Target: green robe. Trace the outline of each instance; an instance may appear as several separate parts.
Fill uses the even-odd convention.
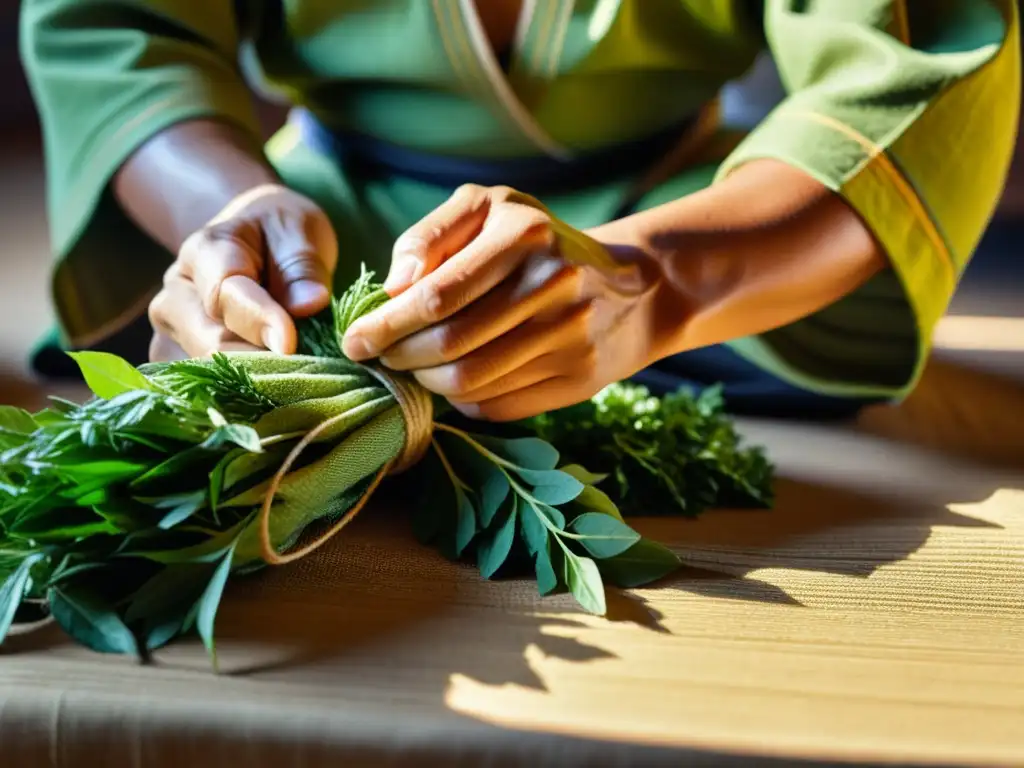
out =
[[[845,198],[871,228],[894,267],[827,309],[787,327],[731,344],[736,352],[791,383],[831,396],[899,397],[910,390],[919,376],[936,325],[997,204],[1012,155],[1020,92],[1019,10],[1010,0],[526,0],[509,68],[497,64],[470,0],[24,0],[22,51],[42,117],[48,168],[48,202],[56,262],[52,290],[65,343],[87,346],[136,317],[154,291],[170,257],[129,222],[110,196],[109,183],[118,166],[148,138],[181,120],[216,117],[259,136],[246,79],[313,110],[323,122],[415,149],[456,156],[562,156],[650,134],[709,104],[726,82],[742,75],[766,46],[771,51],[789,95],[740,145],[714,141],[686,168],[647,192],[641,209],[691,193],[752,158],[774,158],[805,170]],[[367,178],[326,159],[285,126],[267,145],[267,154],[287,183],[320,203],[337,228],[342,253],[338,281],[349,282],[362,260],[384,270],[395,236],[445,199],[450,191],[404,178]],[[544,200],[558,215],[581,229],[601,222],[619,207],[631,184],[624,180]]]

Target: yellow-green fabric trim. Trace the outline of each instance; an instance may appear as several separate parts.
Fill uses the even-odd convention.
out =
[[[862,381],[851,381],[849,375],[812,373],[782,352],[792,328],[793,340],[812,338],[813,333],[803,333],[801,323],[824,323],[831,308],[785,329],[737,341],[730,345],[740,354],[791,383],[824,394],[838,396],[901,397],[911,390],[918,380],[929,352],[935,326],[948,306],[960,274],[981,237],[996,206],[1010,162],[1019,107],[1020,77],[1019,29],[1016,6],[1008,0],[996,0],[993,6],[1003,13],[1006,24],[1001,42],[934,54],[912,50],[894,39],[890,44],[894,58],[920,69],[920,78],[939,87],[918,105],[873,105],[870,92],[861,95],[849,76],[841,83],[851,91],[846,100],[835,88],[816,90],[814,80],[788,98],[721,167],[719,179],[750,159],[773,158],[800,168],[842,196],[859,213],[889,257],[911,310],[918,338],[916,359],[908,360],[906,381],[896,384],[865,361]],[[905,342],[906,329],[894,326],[892,338],[879,337],[888,354]],[[865,313],[872,299],[865,293]],[[878,37],[870,44],[883,50]],[[858,291],[844,302],[857,301]],[[805,361],[813,350],[802,350]],[[851,126],[852,118],[865,128]]]
[[[1019,15],[1015,0],[996,0],[1007,24],[1002,45],[988,48],[987,60],[941,92],[889,145],[888,152],[912,177],[915,189],[921,189],[932,217],[939,225],[955,271],[959,273],[965,269],[986,228],[1003,190],[1014,152],[1020,109],[1021,79],[1021,49]]]

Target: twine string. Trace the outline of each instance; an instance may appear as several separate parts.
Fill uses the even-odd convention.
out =
[[[401,411],[405,427],[405,437],[402,448],[397,455],[382,466],[357,502],[326,531],[304,546],[283,553],[276,550],[271,539],[270,528],[270,515],[273,502],[284,478],[307,447],[320,435],[346,418],[348,414],[344,413],[326,419],[305,435],[289,453],[271,480],[260,511],[257,523],[260,543],[261,556],[268,565],[284,565],[306,556],[326,543],[343,529],[358,515],[385,477],[405,472],[418,462],[430,448],[433,429],[433,399],[428,391],[409,379],[392,375],[380,369],[369,367],[365,369],[385,386],[395,399]]]

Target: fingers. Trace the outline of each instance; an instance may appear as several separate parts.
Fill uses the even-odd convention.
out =
[[[478,235],[496,206],[510,204],[531,208],[550,216],[550,212],[537,199],[508,187],[485,187],[468,183],[456,190],[448,200],[399,237],[394,246],[390,271],[384,285],[385,290],[393,297],[403,292],[421,278],[431,273],[449,258],[465,247]]]
[[[476,302],[448,320],[411,335],[388,349],[380,359],[383,364],[394,370],[407,370],[431,368],[453,362],[495,341],[530,319],[542,319],[560,314],[577,301],[580,291],[579,271],[555,259],[529,260],[523,268],[492,291],[486,302]]]
[[[183,243],[178,259],[183,275],[194,283],[208,315],[216,319],[221,318],[220,293],[224,281],[232,277],[243,277],[260,284],[265,279],[269,293],[293,316],[304,317],[316,314],[328,306],[331,295],[330,287],[337,261],[337,241],[326,215],[306,200],[295,198],[280,202],[266,201],[267,211],[253,211],[248,218],[219,218]]]
[[[390,271],[384,283],[385,290],[392,296],[398,295],[424,276],[431,273],[443,262],[463,248],[478,235],[486,219],[490,202],[487,188],[474,185],[465,185],[457,190],[448,200],[417,223],[397,239],[393,249]]]
[[[166,280],[164,287],[150,305],[149,315],[156,334],[167,337],[189,357],[207,357],[218,351],[256,351],[261,348],[246,341],[206,314],[202,300],[197,291],[189,281],[172,272]],[[157,350],[151,349],[151,354],[172,354],[174,349],[162,340]]]
[[[253,235],[245,233],[245,226],[228,229],[226,225],[215,225],[190,238],[183,247],[178,262],[178,275],[169,279],[171,291],[177,306],[193,305],[197,298],[206,320],[223,327],[251,344],[283,354],[294,353],[296,331],[290,316],[259,283],[262,258],[259,250],[252,245]],[[182,317],[179,322],[195,328],[203,318]],[[214,331],[203,330],[203,339]],[[186,293],[195,294],[187,298]]]
[[[526,323],[491,343],[453,363],[415,371],[413,376],[426,388],[440,395],[461,400],[476,400],[476,392],[498,380],[509,377],[538,358],[557,351],[561,352],[561,368],[548,374],[555,375],[577,367],[576,359],[588,351],[587,309],[581,309],[554,321]]]
[[[258,226],[245,222],[227,221],[206,227],[187,239],[179,252],[177,263],[182,277],[190,281],[201,300],[204,311],[210,318],[219,319],[221,315],[220,298],[221,286],[227,278],[237,275],[259,283],[263,269],[262,238]]]
[[[292,354],[298,346],[293,316],[310,316],[328,307],[331,298],[330,286],[337,261],[337,241],[328,218],[312,201],[279,185],[262,185],[236,198],[205,227],[186,240],[164,282],[164,288],[150,306],[150,316],[156,331],[150,355],[162,359],[178,355],[201,357],[220,350],[255,350],[266,348],[281,354]]]
[[[537,357],[525,366],[499,378],[486,385],[463,396],[450,398],[450,402],[457,408],[486,402],[507,394],[521,391],[551,379],[559,378],[565,366],[565,352],[560,350]]]
[[[299,220],[268,217],[264,219],[263,226],[268,254],[267,275],[267,286],[271,295],[275,298],[295,317],[308,317],[321,311],[329,305],[334,272],[338,257],[338,244],[332,227],[325,214],[317,209]]]
[[[356,362],[377,356],[407,336],[447,319],[488,292],[507,277],[531,255],[548,251],[552,243],[545,213],[534,208],[516,204],[504,204],[493,210],[477,238],[461,251],[379,309],[355,322],[349,329],[343,342],[343,351]]]
[[[223,281],[220,291],[220,303],[224,326],[229,331],[253,345],[261,346],[280,354],[293,354],[297,346],[297,335],[294,323],[288,313],[271,296],[263,287],[246,277],[232,276]]]
[[[513,392],[519,391],[544,381],[560,376],[565,367],[565,350],[557,350],[533,358],[520,367],[508,370],[496,377],[486,376],[489,382],[478,388],[465,391],[449,384],[449,388],[456,390],[446,396],[450,403],[457,407],[480,403]],[[422,372],[415,376],[420,379]]]
[[[188,358],[187,353],[177,344],[167,336],[159,332],[155,332],[151,341],[149,349],[149,360],[152,362],[171,362],[183,360]]]
[[[466,403],[452,402],[453,406],[468,418],[498,422],[516,421],[529,418],[545,412],[562,409],[579,403],[593,396],[598,390],[573,378],[558,377],[547,379],[531,386],[476,403]]]

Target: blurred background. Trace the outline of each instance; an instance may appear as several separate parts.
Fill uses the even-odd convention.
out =
[[[50,255],[45,217],[43,164],[37,118],[18,57],[18,3],[14,0],[0,0],[0,110],[0,240],[2,264],[0,307],[0,372],[6,403],[24,398],[11,395],[11,388],[23,390],[31,400],[37,388],[27,380],[24,370],[28,350],[51,323],[48,293]],[[1018,138],[1018,157],[997,218],[967,274],[939,336],[939,349],[973,357],[984,365],[1024,374],[1024,305],[1024,138]],[[724,100],[727,119],[736,124],[753,124],[774,105],[782,93],[770,61],[765,59],[744,80],[729,89]],[[260,104],[266,132],[271,133],[285,114],[278,105]]]

